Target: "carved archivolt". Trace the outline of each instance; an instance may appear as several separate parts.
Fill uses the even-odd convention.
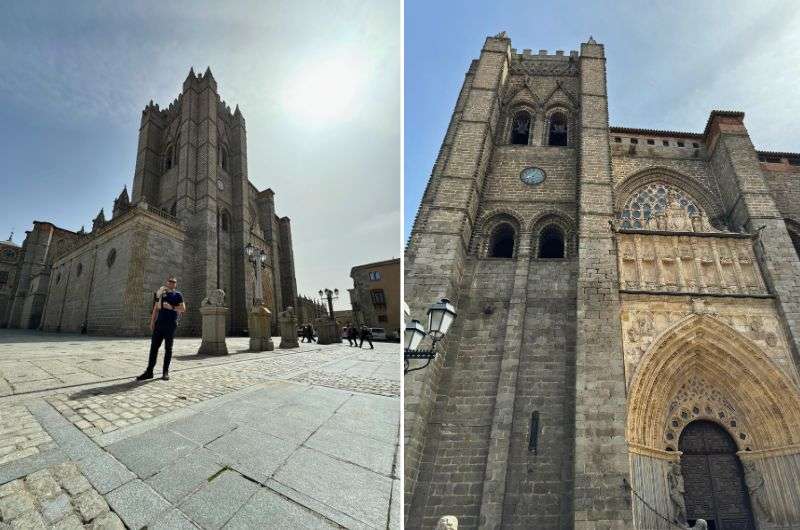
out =
[[[667,442],[676,442],[683,425],[696,418],[713,419],[727,428],[744,449],[753,451],[782,448],[800,443],[800,395],[797,384],[787,377],[757,344],[722,321],[707,314],[694,314],[680,321],[657,337],[642,358],[630,385],[628,395],[626,440],[633,445],[662,450],[671,448]],[[734,414],[735,426],[724,420]],[[672,427],[672,441],[665,438]]]

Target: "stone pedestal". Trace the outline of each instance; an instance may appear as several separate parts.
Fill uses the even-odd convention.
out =
[[[299,346],[297,335],[297,323],[294,312],[293,307],[288,307],[285,311],[281,312],[278,317],[281,335],[280,349],[294,348],[298,348]]]
[[[314,320],[314,326],[318,334],[318,343],[322,344],[341,343],[341,338],[336,323],[329,318],[319,318]]]
[[[226,319],[229,309],[225,307],[209,305],[204,305],[199,309],[202,316],[202,341],[197,354],[223,355],[227,355],[228,352],[225,340]]]
[[[274,344],[271,337],[271,313],[265,306],[259,305],[253,306],[248,315],[248,326],[250,338],[249,351],[255,352],[264,351],[270,351],[274,350]]]

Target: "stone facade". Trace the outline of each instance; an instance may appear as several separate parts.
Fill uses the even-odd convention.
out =
[[[353,311],[352,322],[356,325],[365,325],[369,327],[384,328],[387,334],[395,337],[399,337],[400,325],[400,259],[380,261],[352,267],[350,275],[353,281],[353,288],[348,290]]]
[[[747,528],[800,528],[800,499],[791,478],[800,472],[798,345],[800,327],[800,154],[755,151],[739,112],[712,111],[703,133],[609,127],[604,47],[589,38],[576,53],[517,52],[503,33],[488,39],[467,74],[415,220],[405,257],[405,295],[411,316],[423,320],[428,304],[446,296],[459,313],[434,362],[427,369],[409,373],[405,381],[405,527],[432,529],[443,515],[457,516],[461,528],[614,529],[669,529],[669,518],[679,519],[669,488],[671,463],[681,461],[681,435],[689,423],[704,421],[720,426],[736,444],[738,466],[744,465],[754,516]]]
[[[10,327],[39,328],[50,331],[83,331],[93,334],[147,335],[153,294],[169,275],[175,275],[188,307],[179,327],[179,334],[199,336],[201,327],[200,302],[213,289],[224,289],[229,312],[226,325],[228,335],[246,333],[248,312],[255,299],[262,299],[274,315],[294,304],[297,293],[289,218],[276,216],[273,190],[260,191],[248,180],[245,118],[237,106],[234,111],[217,94],[217,84],[209,68],[203,75],[190,71],[180,95],[164,110],[151,101],[142,112],[136,164],[131,197],[126,188],[115,201],[110,220],[102,210],[93,221],[91,233],[71,232],[37,221],[22,246],[22,261],[18,263],[12,307],[0,314],[0,320]],[[256,274],[243,249],[249,244],[266,251],[268,258],[264,274]]]

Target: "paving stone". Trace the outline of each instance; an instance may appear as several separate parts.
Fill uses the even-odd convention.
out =
[[[244,474],[265,482],[274,472],[297,448],[299,444],[277,438],[246,427],[239,427],[234,431],[225,435],[206,446],[207,449],[219,455],[221,460],[239,470]]]
[[[40,502],[46,499],[52,498],[58,495],[61,491],[60,487],[47,469],[33,473],[27,476],[25,480],[26,487]]]
[[[47,530],[47,525],[40,514],[35,511],[28,512],[12,520],[10,525],[13,530]]]
[[[108,511],[108,505],[101,495],[94,490],[90,490],[73,497],[72,502],[76,510],[84,522],[89,522],[104,512]]]
[[[396,445],[387,443],[363,436],[344,430],[323,426],[318,430],[305,442],[304,446],[320,451],[336,458],[350,462],[387,476],[391,474],[395,456]]]
[[[128,438],[113,444],[105,448],[122,463],[141,478],[148,478],[200,446],[196,443],[179,434],[161,429],[154,429],[146,433]]]
[[[316,529],[321,528],[339,528],[339,525],[333,523],[312,511],[267,488],[262,488],[253,495],[250,499],[230,520],[225,526],[225,530],[248,530],[256,528]]]
[[[41,502],[40,507],[41,512],[44,518],[48,523],[52,524],[60,520],[73,511],[69,496],[63,493],[52,499],[48,499]]]
[[[255,492],[259,490],[259,486],[234,471],[225,471],[216,477],[204,488],[186,498],[180,505],[180,510],[200,526],[206,529],[217,529],[222,527]]]
[[[35,511],[35,506],[34,497],[26,491],[22,490],[3,497],[0,501],[0,515],[4,521],[10,521],[25,513]]]
[[[149,530],[196,530],[198,527],[193,523],[181,512],[177,509],[172,509],[158,516],[156,520],[149,524],[147,528]]]
[[[152,521],[162,512],[169,508],[170,504],[142,481],[137,479],[126,484],[109,493],[107,497],[108,502],[113,510],[130,529],[140,529]]]
[[[391,479],[348,463],[333,458],[313,450],[304,447],[297,450],[275,475],[274,479],[281,483],[337,509],[353,518],[372,526],[384,528],[387,523],[387,515],[392,485]]]
[[[107,512],[94,519],[88,527],[89,530],[125,530],[125,526],[120,518],[115,514],[111,512]]]
[[[4,497],[8,495],[22,491],[24,488],[24,481],[21,479],[16,479],[0,486],[0,498]]]
[[[84,530],[84,527],[81,521],[80,517],[74,514],[70,514],[65,517],[59,521],[55,524],[51,526],[51,530]]]
[[[104,494],[135,478],[134,474],[112,456],[102,452],[101,455],[84,459],[79,461],[79,466],[82,472],[99,493]]]
[[[203,445],[217,438],[223,434],[234,429],[236,425],[231,422],[225,421],[208,421],[211,419],[207,414],[201,413],[169,424],[168,428],[201,445]]]
[[[91,485],[85,477],[79,474],[74,476],[68,476],[61,481],[61,485],[63,489],[73,496],[83,492],[91,488]]]
[[[209,478],[223,468],[215,461],[215,454],[205,449],[201,448],[184,457],[147,480],[146,483],[170,502],[176,503],[186,495],[206,484]]]

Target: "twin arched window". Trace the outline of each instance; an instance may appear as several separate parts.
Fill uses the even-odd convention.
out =
[[[548,119],[547,141],[546,145],[553,146],[568,146],[569,132],[568,118],[566,113],[560,110],[553,113]],[[515,113],[511,125],[510,138],[509,140],[511,145],[528,145],[531,143],[533,119],[531,114],[525,110],[521,110]]]
[[[520,111],[515,114],[512,124],[510,143],[517,145],[528,145],[529,143],[532,120],[530,114],[526,111]]]
[[[538,243],[538,258],[543,259],[556,259],[565,258],[565,239],[562,230],[556,225],[547,225],[540,233]]]
[[[568,146],[568,123],[566,115],[562,112],[559,111],[552,114],[549,119],[548,142],[548,146]]]
[[[565,236],[563,231],[557,224],[549,224],[540,231],[537,244],[537,259],[562,259],[566,257],[566,251]],[[515,250],[516,234],[514,229],[509,223],[501,223],[492,231],[488,248],[488,257],[497,258],[515,258]]]
[[[223,210],[220,215],[220,228],[222,232],[228,232],[230,228],[230,216],[227,210]]]
[[[504,258],[511,258],[514,256],[515,236],[515,231],[508,223],[502,223],[494,229],[490,242],[489,253],[489,257]]]

